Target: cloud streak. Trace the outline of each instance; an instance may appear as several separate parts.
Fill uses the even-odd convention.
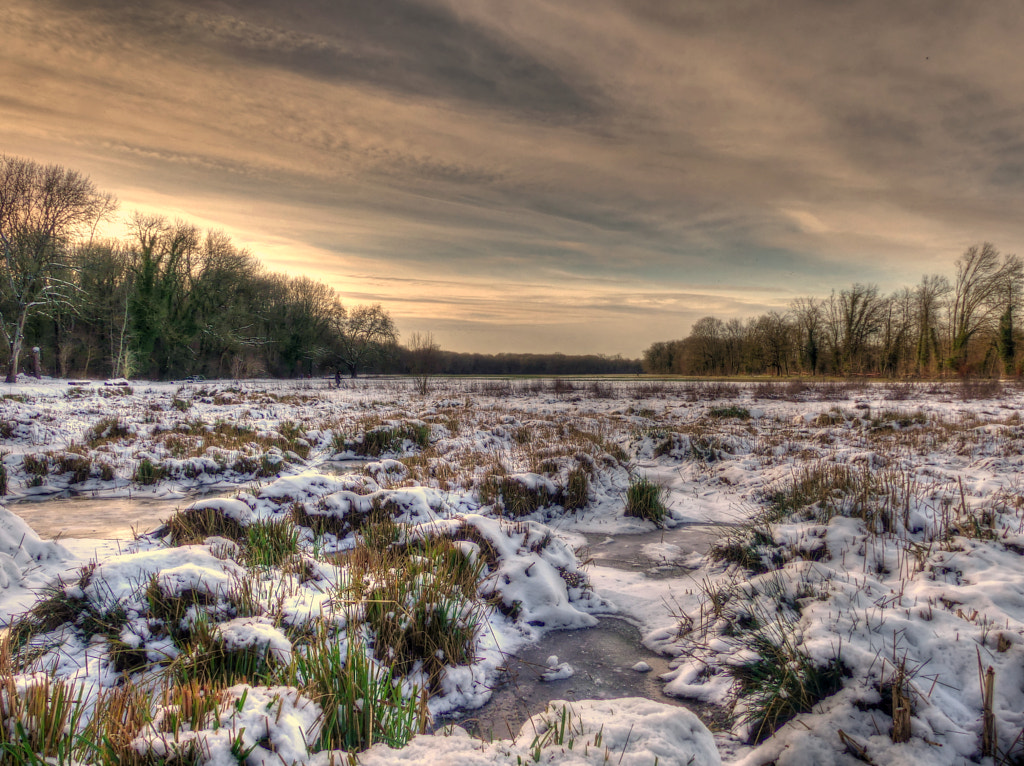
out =
[[[351,301],[380,300],[393,309],[404,332],[429,329],[451,348],[638,353],[653,340],[679,336],[701,315],[743,316],[857,280],[894,288],[932,271],[947,271],[965,245],[984,238],[1015,251],[1022,238],[1024,74],[1011,55],[1024,28],[1018,2],[853,2],[724,0],[711,4],[668,4],[651,0],[528,0],[500,5],[482,0],[304,0],[284,6],[270,0],[115,2],[111,0],[12,0],[0,12],[8,43],[0,50],[0,149],[79,167],[131,206],[162,209],[226,229],[274,268],[326,278]]]

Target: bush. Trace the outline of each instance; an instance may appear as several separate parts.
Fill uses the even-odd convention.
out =
[[[667,513],[667,509],[662,500],[664,492],[663,488],[659,485],[645,477],[633,477],[627,490],[625,510],[625,515],[649,520],[662,527]]]

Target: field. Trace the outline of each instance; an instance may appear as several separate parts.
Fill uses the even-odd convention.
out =
[[[936,383],[638,380],[437,380],[355,380],[334,389],[323,381],[105,385],[44,382],[7,387],[0,404],[5,510],[0,509],[0,619],[10,627],[0,644],[0,763],[206,764],[265,763],[521,763],[798,764],[1022,762],[1024,755],[1024,488],[1018,478],[1024,445],[1021,389],[991,380]],[[514,738],[483,743],[449,727],[430,734],[434,718],[484,706],[510,652],[563,627],[583,630],[614,614],[640,627],[646,646],[672,658],[663,693],[715,709],[713,733],[685,709],[636,699],[551,704]],[[23,498],[71,492],[172,498],[213,488],[231,495],[180,502],[159,527],[120,542],[41,540],[19,517]],[[599,555],[601,542],[641,539],[640,567],[613,567]],[[678,543],[692,528],[708,542],[688,547]]]

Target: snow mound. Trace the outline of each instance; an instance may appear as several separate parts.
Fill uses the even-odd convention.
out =
[[[486,743],[470,737],[457,727],[446,734],[416,736],[405,748],[398,750],[382,745],[375,746],[358,756],[361,766],[428,765],[444,762],[472,766],[535,762],[560,766],[584,766],[614,763],[631,766],[720,766],[721,762],[712,733],[688,710],[641,698],[623,698],[610,700],[552,701],[545,712],[534,716],[526,722],[517,738]],[[565,710],[569,723],[561,742],[555,731]],[[328,763],[329,754],[321,753],[313,763],[317,766]]]
[[[19,516],[0,505],[0,596],[1,612],[8,616],[19,609],[23,601],[29,602],[34,599],[33,592],[51,579],[73,559],[72,553],[58,543],[43,540]]]

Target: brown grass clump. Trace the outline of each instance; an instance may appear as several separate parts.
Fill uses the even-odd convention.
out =
[[[217,508],[203,507],[190,507],[175,513],[167,520],[157,534],[170,537],[173,546],[198,544],[210,536],[218,536],[240,542],[246,538],[246,527]]]

